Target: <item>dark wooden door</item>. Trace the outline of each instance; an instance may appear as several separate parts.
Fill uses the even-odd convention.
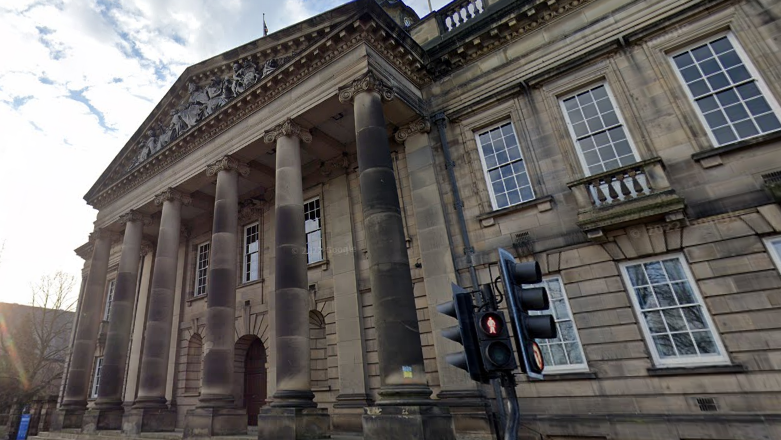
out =
[[[245,361],[245,401],[248,417],[248,425],[253,426],[257,426],[257,418],[260,408],[265,404],[267,396],[266,352],[260,339],[255,339],[248,349]]]

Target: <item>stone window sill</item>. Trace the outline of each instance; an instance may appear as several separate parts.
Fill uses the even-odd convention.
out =
[[[586,380],[598,379],[597,373],[593,371],[585,371],[581,372],[544,373],[544,379],[540,380],[533,379],[529,380],[533,382],[558,381]]]
[[[198,397],[200,396],[200,392],[190,392],[188,393],[184,393],[183,392],[182,397]]]
[[[702,166],[707,168],[721,164],[720,155],[752,147],[766,144],[774,141],[781,140],[781,131],[777,131],[771,133],[719,147],[714,147],[710,149],[692,154],[691,158],[696,161],[701,162]],[[702,160],[710,159],[706,161]]]
[[[324,259],[323,260],[313,263],[307,265],[307,269],[312,269],[320,267],[322,267],[323,272],[324,271],[328,269],[328,265],[329,261],[330,260]]]
[[[740,364],[731,364],[729,365],[716,365],[708,366],[686,367],[661,367],[649,368],[647,369],[649,376],[668,376],[691,375],[718,374],[743,373],[747,371],[744,366]]]
[[[330,384],[329,386],[313,387],[311,388],[312,392],[326,392],[331,390]]]
[[[192,292],[190,292],[186,301],[188,305],[188,307],[192,305],[194,302],[206,299],[208,295],[207,294],[203,294],[198,296],[192,296]]]
[[[495,222],[495,218],[513,213],[519,212],[536,206],[539,212],[543,212],[552,209],[553,196],[547,195],[529,201],[486,213],[478,215],[477,218],[483,227],[493,226]]]
[[[263,283],[266,280],[262,278],[244,283],[240,283],[237,287],[237,289],[239,289],[250,286]]]

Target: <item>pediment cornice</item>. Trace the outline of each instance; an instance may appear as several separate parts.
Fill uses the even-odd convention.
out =
[[[305,28],[302,32],[272,39],[273,34],[251,43],[257,49],[232,58],[227,56],[235,52],[241,52],[240,48],[188,68],[84,198],[91,206],[100,209],[167,168],[247,117],[360,44],[368,44],[411,82],[421,88],[430,81],[425,66],[425,52],[372,0],[354,2],[298,25]],[[243,91],[236,87],[237,81],[246,79]]]

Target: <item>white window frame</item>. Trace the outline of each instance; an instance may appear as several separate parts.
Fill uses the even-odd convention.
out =
[[[207,294],[208,274],[208,270],[210,262],[210,253],[211,249],[209,240],[200,244],[196,248],[194,286],[193,297],[199,297]],[[205,257],[205,267],[201,268],[202,258],[200,257]],[[203,254],[201,250],[205,247],[209,247]],[[202,269],[205,271],[202,278],[200,273]],[[203,291],[199,293],[201,286]]]
[[[641,160],[641,157],[630,132],[617,101],[607,81],[603,80],[596,83],[592,83],[588,85],[561,96],[558,99],[561,112],[564,116],[567,128],[585,175],[589,176],[593,175],[585,158],[585,156],[579,144],[578,138],[575,132],[567,110],[564,101],[574,97],[587,91],[590,91],[600,86],[604,86],[608,97],[612,105],[619,123],[618,126],[622,127],[629,145],[635,158],[635,163]],[[620,166],[610,169],[613,170],[621,168],[628,165],[619,165]],[[596,174],[607,172],[611,170],[606,170]]]
[[[99,382],[100,378],[103,364],[103,357],[98,357],[95,361],[95,367],[93,377],[93,384],[91,392],[91,398],[98,398]]]
[[[523,151],[518,133],[515,129],[513,119],[505,119],[500,122],[484,127],[478,130],[473,130],[475,140],[481,163],[483,174],[491,201],[492,209],[496,210],[505,209],[524,203],[531,201],[536,199],[536,194],[532,180]],[[480,135],[505,125],[509,123],[517,143],[520,155],[520,159],[514,161],[523,163],[524,170],[529,181],[529,187],[532,193],[532,197],[527,200],[522,199],[518,202],[502,207],[498,206],[492,183],[490,177],[481,142],[480,141]],[[509,165],[514,162],[508,162]]]
[[[696,281],[683,254],[668,254],[633,260],[620,263],[621,272],[637,318],[640,324],[647,347],[655,366],[660,368],[711,365],[721,365],[730,363],[726,349],[722,342],[720,334],[703,299]],[[656,261],[660,262],[668,259],[678,259],[680,262],[698,305],[701,309],[704,319],[710,330],[719,353],[719,355],[693,356],[662,358],[658,353],[649,328],[644,316],[626,267]]]
[[[305,238],[307,253],[307,264],[315,264],[324,261],[324,250],[323,246],[324,242],[323,229],[323,206],[321,198],[319,196],[306,200],[303,204],[305,208],[308,203],[318,201],[318,205],[317,210],[319,210],[320,214],[318,218],[319,222],[319,228],[313,231],[307,232],[305,230]],[[312,258],[313,254],[309,252],[309,234],[320,230],[320,252],[319,256],[316,256],[317,259]]]
[[[558,281],[560,286],[564,305],[569,318],[567,319],[556,319],[553,307],[554,298],[548,293],[551,305],[551,308],[547,311],[532,311],[531,315],[550,314],[553,318],[557,325],[557,333],[559,330],[559,323],[567,320],[571,322],[574,330],[575,340],[579,347],[581,352],[582,362],[577,364],[557,365],[551,365],[546,362],[544,370],[544,374],[557,374],[589,371],[589,369],[583,346],[579,336],[579,331],[575,322],[569,300],[562,277],[558,276],[544,277],[541,283],[532,285],[536,287],[544,287],[548,290],[549,284],[554,281]],[[544,342],[538,345],[542,347],[549,344]],[[556,339],[560,339],[560,334],[558,334]]]
[[[690,50],[726,36],[730,41],[735,51],[739,56],[743,64],[749,72],[763,96],[773,111],[777,118],[781,121],[781,109],[775,97],[766,85],[764,80],[743,48],[739,41],[731,31],[724,31],[697,40],[692,43],[667,54],[667,57],[682,87],[702,126],[715,148],[721,148],[735,143],[780,131],[781,129],[774,131],[762,133],[749,137],[735,140],[735,141],[720,145],[714,135],[709,125],[685,81],[677,65],[675,64],[674,57]]]
[[[106,296],[106,301],[104,309],[103,318],[104,321],[108,321],[110,317],[110,312],[115,292],[116,284],[116,278],[109,280],[107,287]]]
[[[248,283],[256,281],[260,279],[260,229],[259,222],[256,222],[246,225],[242,229],[243,233],[242,244],[243,242],[242,253],[243,257],[242,262],[242,283]],[[253,252],[249,252],[248,249],[247,233],[249,229],[255,227],[257,228],[257,240],[254,242],[257,243],[257,250]],[[257,254],[256,277],[252,279],[252,268],[247,267],[252,263],[248,260],[252,254]]]
[[[775,236],[771,237],[768,237],[763,240],[767,248],[772,260],[776,266],[777,270],[781,273],[781,250],[777,250],[774,246],[775,242],[781,245],[781,236]]]

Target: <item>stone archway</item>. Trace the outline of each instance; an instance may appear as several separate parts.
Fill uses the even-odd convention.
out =
[[[254,335],[245,335],[236,342],[235,374],[238,383],[242,384],[240,394],[240,402],[247,411],[248,425],[257,426],[257,418],[260,408],[266,404],[267,394],[267,355],[265,347],[261,339]]]

